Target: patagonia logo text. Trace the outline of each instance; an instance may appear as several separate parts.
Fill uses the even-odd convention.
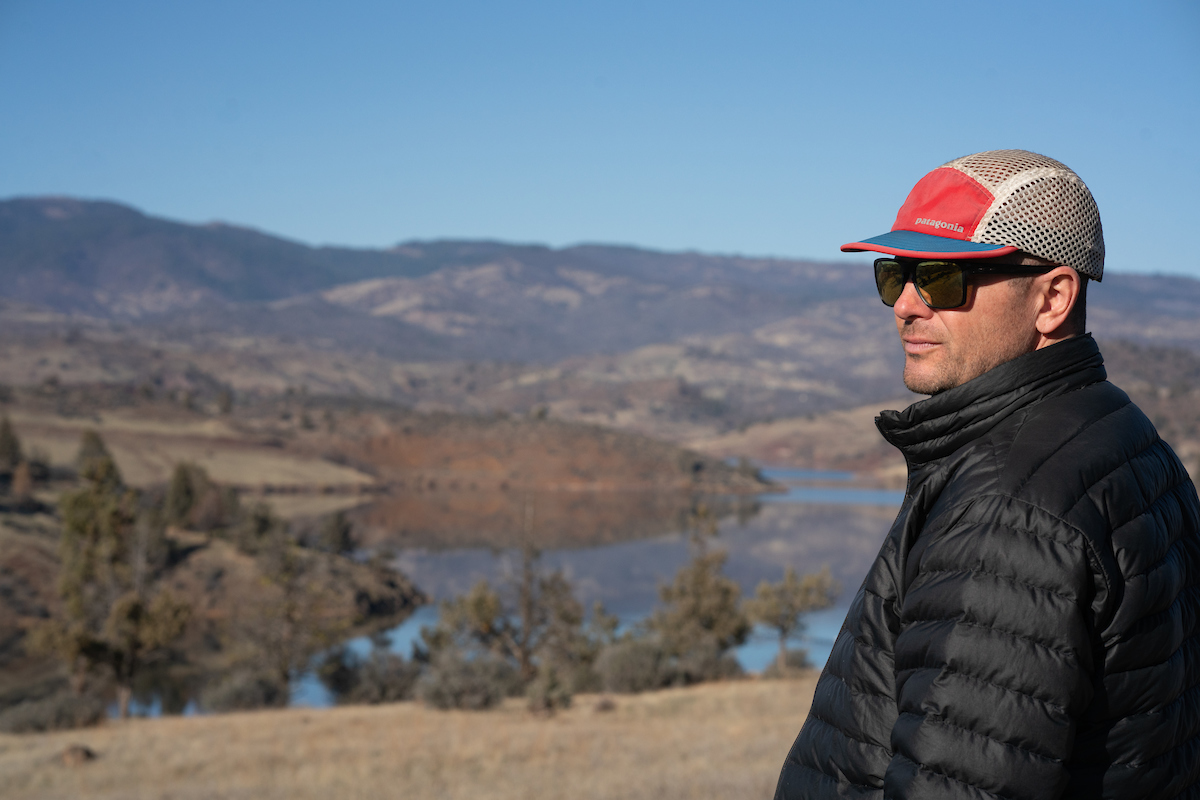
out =
[[[944,229],[955,232],[964,232],[964,228],[960,225],[939,220],[924,218],[919,218],[915,220],[915,224],[920,225],[925,225],[940,229]]]

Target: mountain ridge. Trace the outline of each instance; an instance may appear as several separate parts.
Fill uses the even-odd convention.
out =
[[[548,363],[579,356],[613,354],[696,336],[747,335],[832,302],[863,322],[887,315],[875,296],[869,270],[833,262],[667,252],[591,243],[562,248],[484,240],[409,241],[381,250],[310,246],[228,223],[198,225],[162,220],[119,203],[58,197],[0,200],[0,298],[50,311],[129,324],[172,338],[214,335],[269,337],[316,342],[347,351],[376,353],[407,361],[481,360]],[[1200,349],[1200,281],[1182,277],[1113,274],[1092,293],[1089,310],[1109,336]]]
[[[312,247],[224,223],[197,226],[156,219],[121,204],[58,198],[0,200],[0,382],[15,385],[108,382],[164,387],[210,403],[222,392],[262,397],[287,390],[377,399],[418,409],[477,413],[533,411],[685,441],[771,419],[818,414],[890,398],[899,390],[902,361],[890,310],[880,305],[868,268],[829,262],[665,252],[592,243],[563,248],[493,241],[409,241],[378,251]],[[1200,282],[1189,277],[1111,274],[1090,292],[1088,318],[1099,339],[1200,353]],[[1155,355],[1155,363],[1175,363],[1169,355]]]

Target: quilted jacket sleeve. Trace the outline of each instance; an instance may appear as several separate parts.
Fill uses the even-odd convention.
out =
[[[1060,798],[1070,778],[1064,763],[1072,753],[1077,720],[1092,698],[1093,648],[1090,604],[1098,589],[1096,564],[1081,533],[1036,507],[1002,495],[978,497],[945,512],[923,534],[908,557],[895,656],[898,717],[891,734],[892,758],[884,778],[885,798]]]

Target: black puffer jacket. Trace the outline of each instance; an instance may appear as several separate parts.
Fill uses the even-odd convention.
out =
[[[1200,798],[1200,502],[1184,468],[1144,415],[1106,377],[1099,351],[1089,335],[1031,353],[901,412],[884,412],[876,423],[885,437],[901,449],[910,465],[905,502],[853,604],[817,687],[811,711],[784,764],[776,798]]]

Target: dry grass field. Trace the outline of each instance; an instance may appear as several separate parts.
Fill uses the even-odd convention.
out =
[[[45,453],[54,464],[73,464],[83,430],[94,429],[102,435],[126,481],[137,487],[168,480],[177,462],[186,461],[201,465],[218,482],[252,487],[261,484],[304,487],[368,485],[373,479],[367,474],[323,459],[256,442],[255,437],[233,427],[229,422],[185,412],[163,413],[161,409],[99,412],[93,416],[70,418],[54,414],[12,410],[8,414],[25,447]]]
[[[487,712],[438,712],[414,703],[315,710],[293,709],[186,718],[139,719],[108,723],[98,728],[47,734],[0,735],[0,795],[10,800],[45,798],[148,800],[355,798],[497,798],[570,798],[580,800],[595,798],[761,798],[770,796],[785,754],[806,715],[817,676],[813,672],[793,681],[746,680],[614,698],[615,709],[599,711],[597,696],[579,696],[571,708],[551,718],[533,716],[518,699]],[[97,757],[71,765],[62,755],[71,745],[86,745]]]
[[[907,474],[903,456],[881,437],[873,421],[883,408],[903,409],[918,398],[913,395],[817,415],[762,422],[736,431],[690,441],[686,445],[704,453],[721,458],[747,457],[759,463],[778,466],[791,465],[807,469],[846,470],[858,473],[860,479],[869,483],[903,489]]]

